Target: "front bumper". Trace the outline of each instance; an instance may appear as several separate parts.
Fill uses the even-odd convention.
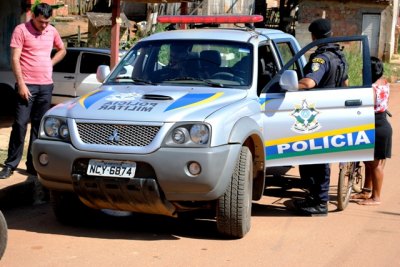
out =
[[[82,186],[75,184],[73,176],[80,175],[80,180],[84,181],[88,179],[113,180],[134,180],[130,182],[136,183],[140,180],[153,179],[159,187],[160,197],[170,201],[205,201],[218,199],[224,192],[230,180],[241,148],[241,144],[232,144],[210,148],[161,148],[152,153],[146,154],[126,154],[101,152],[79,151],[70,144],[61,142],[38,139],[34,142],[32,150],[35,169],[37,170],[40,181],[45,187],[55,190],[79,191]],[[86,175],[82,168],[89,159],[133,161],[137,163],[137,172],[133,179],[99,177]],[[191,176],[187,170],[187,164],[192,161],[199,162],[203,171],[197,176]],[[45,167],[39,163],[38,158],[43,153],[47,153],[49,161]],[[118,194],[127,194],[123,190]],[[78,163],[81,169],[77,168]]]

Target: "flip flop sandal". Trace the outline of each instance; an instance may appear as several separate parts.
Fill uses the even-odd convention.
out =
[[[362,201],[357,202],[357,204],[362,205],[369,206],[373,206],[380,205],[381,203],[380,201],[376,201],[371,199],[367,199]]]
[[[350,199],[351,200],[364,200],[369,199],[370,195],[368,192],[360,192],[362,193],[357,193],[351,196]]]

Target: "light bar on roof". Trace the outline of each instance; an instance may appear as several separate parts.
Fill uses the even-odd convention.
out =
[[[233,23],[252,23],[259,22],[263,21],[263,16],[259,15],[216,15],[208,16],[186,15],[180,15],[176,16],[159,16],[157,20],[160,23],[168,23],[187,24],[194,23],[215,24],[219,24],[226,23],[224,24]]]

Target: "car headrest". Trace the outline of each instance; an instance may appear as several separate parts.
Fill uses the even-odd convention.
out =
[[[220,66],[222,61],[221,58],[220,52],[219,52],[215,50],[205,50],[200,52],[200,58],[205,61],[209,63],[212,63],[219,67]]]

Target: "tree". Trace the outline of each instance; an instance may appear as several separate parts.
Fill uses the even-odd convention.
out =
[[[34,0],[36,1],[32,4],[31,9],[32,14],[34,10],[34,9],[37,5],[41,3],[41,1],[39,0]]]

